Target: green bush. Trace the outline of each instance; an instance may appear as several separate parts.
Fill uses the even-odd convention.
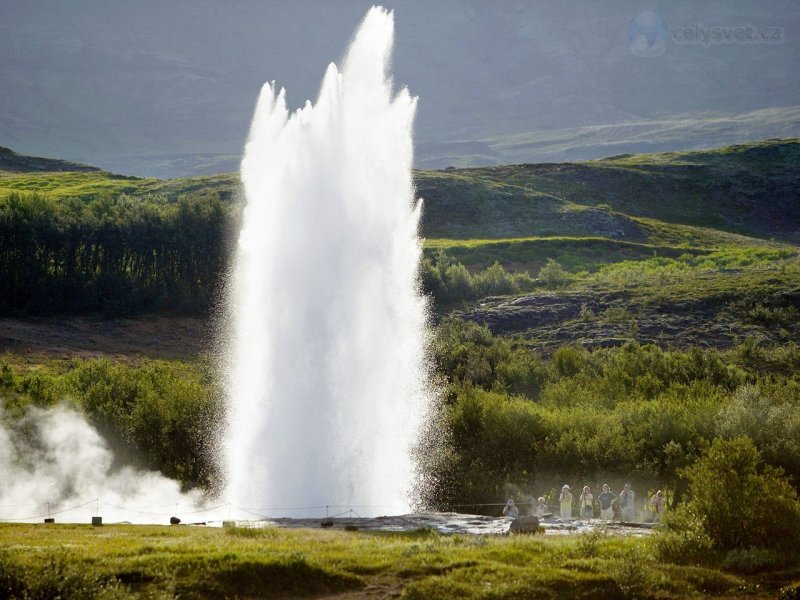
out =
[[[632,600],[652,598],[656,580],[651,573],[646,562],[647,558],[633,551],[629,551],[623,559],[616,562],[613,571],[614,577],[618,585],[623,598]]]
[[[103,359],[75,361],[61,373],[42,370],[18,374],[10,367],[5,371],[5,379],[8,383],[3,392],[4,420],[22,419],[31,406],[50,407],[63,401],[82,413],[110,445],[119,464],[132,464],[161,472],[167,476],[178,480],[186,487],[212,490],[221,480],[216,456],[219,426],[223,418],[222,394],[216,385],[205,378],[199,365],[146,361],[134,366]]]
[[[472,275],[465,266],[447,254],[441,251],[431,258],[424,258],[421,267],[421,278],[423,291],[433,297],[436,307],[459,305],[485,296],[514,294],[534,289],[535,281],[526,273],[510,273],[497,261],[487,268]]]
[[[638,489],[666,489],[680,502],[687,483],[679,478],[681,470],[693,464],[716,437],[750,437],[767,465],[782,467],[800,485],[800,381],[793,376],[800,362],[797,347],[761,347],[757,363],[744,361],[736,350],[724,352],[705,349],[664,350],[653,345],[627,344],[622,347],[590,351],[577,345],[558,348],[548,361],[521,340],[496,337],[484,326],[448,317],[437,328],[435,357],[437,369],[446,382],[443,414],[437,424],[442,437],[453,441],[441,463],[451,470],[436,471],[448,490],[458,490],[458,495],[441,490],[430,497],[450,499],[432,506],[483,501],[496,502],[505,484],[534,483],[529,493],[536,496],[567,481],[607,479],[614,489],[634,478]],[[506,416],[518,408],[537,418],[535,443],[513,450],[516,429],[487,428],[486,415],[494,414],[500,406]],[[706,539],[683,539],[680,535],[669,543],[680,548],[694,544],[700,556],[707,550]],[[474,452],[489,446],[510,448],[509,453]],[[520,461],[516,456],[523,450],[536,453]],[[487,443],[485,436],[501,438]],[[767,506],[761,499],[755,504]]]
[[[545,265],[539,270],[538,277],[548,288],[560,288],[566,286],[570,280],[570,276],[557,261],[551,258],[548,258]]]
[[[464,383],[473,384],[487,390],[502,391],[535,397],[546,379],[545,370],[541,360],[526,348],[516,345],[509,340],[493,336],[486,326],[454,318],[445,318],[439,326],[435,342],[435,355],[437,370],[446,377],[450,383]]]
[[[768,463],[781,468],[800,482],[800,387],[797,382],[783,381],[765,382],[760,385],[746,384],[737,389],[727,403],[720,409],[717,421],[717,429],[720,436],[727,438],[746,436],[752,440],[759,449],[762,457]]]
[[[672,560],[678,558],[673,551],[685,540],[685,549],[701,552],[711,541],[713,549],[723,552],[744,548],[755,548],[779,552],[789,556],[797,556],[797,541],[800,537],[800,503],[795,492],[779,470],[763,464],[755,446],[749,438],[738,438],[733,440],[715,439],[709,448],[695,464],[685,469],[684,474],[688,482],[689,501],[664,520],[664,532],[657,537],[656,544],[663,557]]]
[[[785,555],[771,550],[754,547],[749,548],[739,549],[732,550],[726,553],[722,562],[723,568],[740,573],[751,574],[757,574],[767,571],[780,569],[787,564],[787,559]]]
[[[706,523],[704,517],[691,509],[686,507],[680,507],[676,510],[666,512],[662,520],[662,528],[652,539],[657,556],[662,560],[673,563],[699,565],[711,563],[716,559],[713,550],[714,543],[706,530]]]

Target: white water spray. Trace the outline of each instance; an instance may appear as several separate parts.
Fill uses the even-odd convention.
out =
[[[426,362],[426,304],[416,288],[421,246],[417,234],[420,206],[414,203],[412,176],[412,124],[416,102],[405,88],[394,96],[387,72],[393,41],[393,14],[375,6],[368,13],[351,44],[341,73],[333,63],[326,69],[318,100],[289,115],[283,90],[265,84],[258,101],[241,170],[247,201],[238,247],[232,294],[234,333],[229,358],[228,500],[235,506],[248,507],[277,516],[310,516],[353,508],[360,515],[407,512],[414,469],[410,453],[429,395]]]

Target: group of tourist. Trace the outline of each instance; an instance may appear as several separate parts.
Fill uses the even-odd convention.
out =
[[[602,491],[596,499],[600,509],[600,518],[604,520],[612,520],[614,516],[614,500],[618,502],[621,521],[631,522],[636,521],[635,492],[631,489],[630,483],[626,483],[619,495],[611,491],[608,484],[602,484]],[[584,486],[576,501],[580,511],[577,516],[583,519],[594,518],[594,506],[595,498],[589,486]],[[573,508],[575,499],[569,484],[564,484],[561,489],[559,496],[560,514],[562,518],[573,518]],[[660,489],[650,500],[650,505],[654,513],[653,517],[654,523],[659,521],[664,508],[664,495]],[[544,497],[539,497],[532,513],[540,518],[550,514]],[[519,517],[519,509],[510,498],[503,509],[503,515],[513,518]]]

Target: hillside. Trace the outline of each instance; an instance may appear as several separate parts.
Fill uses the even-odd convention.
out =
[[[16,173],[43,172],[95,172],[100,170],[95,167],[62,160],[28,156],[19,154],[8,148],[0,147],[0,171]]]
[[[469,182],[470,197],[493,198],[482,205],[477,220],[496,227],[498,222],[489,211],[499,202],[512,207],[516,198],[524,195],[538,209],[547,198],[552,206],[551,213],[560,213],[562,224],[554,219],[539,223],[539,228],[550,228],[549,234],[563,234],[570,226],[582,229],[593,227],[603,236],[630,239],[642,234],[635,223],[635,217],[646,217],[674,224],[691,225],[768,239],[772,238],[797,243],[800,237],[800,139],[772,140],[705,151],[618,156],[600,160],[573,163],[513,165],[445,172],[451,190],[455,187],[454,181]],[[466,217],[467,228],[472,221],[458,203],[461,210],[451,218],[459,223]],[[453,214],[453,206],[443,206],[443,214]],[[437,211],[432,217],[437,226],[441,217]],[[530,210],[530,218],[539,220],[539,215]],[[453,192],[446,194],[451,198],[461,197]],[[574,222],[586,218],[586,224]],[[539,193],[534,197],[529,195],[534,190]]]
[[[417,195],[424,199],[422,231],[427,259],[435,265],[444,260],[460,262],[475,277],[498,260],[506,270],[527,275],[529,282],[509,297],[472,305],[467,297],[451,299],[438,309],[460,308],[467,318],[486,323],[498,334],[521,334],[532,343],[549,348],[576,341],[595,346],[621,343],[636,319],[639,339],[663,344],[729,346],[753,336],[777,342],[798,337],[787,310],[798,307],[796,257],[800,235],[800,140],[790,139],[759,142],[708,151],[619,156],[579,163],[512,165],[486,168],[415,172]],[[194,316],[214,294],[221,272],[208,272],[209,264],[222,265],[227,249],[215,248],[234,227],[240,210],[238,175],[232,174],[165,180],[118,175],[56,160],[22,156],[8,151],[0,165],[0,210],[9,244],[1,275],[8,279],[5,315],[61,313],[133,315],[156,311]],[[101,248],[115,239],[132,242],[125,250],[83,256],[62,251],[59,238],[80,244],[72,235],[82,236],[91,247]],[[564,267],[569,280],[559,289],[544,290],[534,277],[550,258]],[[11,234],[21,228],[47,227],[23,254]],[[16,327],[5,343],[9,346],[39,347],[25,328]],[[73,268],[64,262],[57,282],[49,273],[51,262],[72,256],[81,263]],[[177,243],[215,258],[187,263],[185,252],[173,246]],[[172,258],[154,261],[147,239]],[[476,286],[475,294],[498,293],[501,288]],[[113,304],[102,300],[112,288],[118,291]],[[779,312],[753,319],[747,315],[764,310]],[[99,229],[98,214],[115,231]],[[74,289],[84,290],[79,302],[70,301]],[[92,264],[92,277],[74,278]],[[212,249],[208,239],[191,238],[213,232]],[[9,205],[11,193],[23,195]],[[733,250],[735,259],[723,258]]]
[[[676,240],[684,235],[692,246],[698,242],[698,235],[711,245],[745,242],[725,233],[796,242],[800,231],[800,140],[796,138],[751,143],[706,151],[619,156],[587,162],[511,165],[471,169],[451,169],[415,172],[417,194],[425,200],[422,229],[425,238],[479,239],[553,236],[594,237],[640,243],[668,233]],[[23,156],[9,151],[0,153],[0,197],[15,191],[44,193],[56,198],[78,198],[87,201],[101,194],[159,195],[171,200],[196,192],[217,191],[225,201],[232,198],[240,187],[236,173],[163,180],[112,174],[92,167],[57,160]],[[691,231],[674,225],[701,227],[718,231]]]
[[[620,346],[631,340],[666,347],[688,348],[694,346],[724,349],[747,343],[774,345],[800,342],[800,251],[788,248],[781,250],[761,250],[719,251],[707,255],[653,258],[608,265],[595,274],[576,278],[558,289],[543,289],[509,298],[490,298],[460,314],[466,319],[485,324],[497,335],[517,335],[538,350],[549,353],[564,345],[578,343],[587,348]]]

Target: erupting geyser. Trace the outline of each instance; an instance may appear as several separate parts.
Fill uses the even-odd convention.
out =
[[[231,300],[234,333],[229,354],[228,500],[235,506],[267,511],[271,515],[302,516],[324,513],[326,507],[354,508],[361,515],[407,512],[414,467],[410,454],[429,396],[426,362],[426,302],[418,291],[417,272],[421,249],[417,233],[420,205],[414,202],[412,176],[412,124],[416,102],[405,88],[395,95],[387,70],[393,43],[393,14],[375,6],[368,13],[350,47],[341,72],[331,63],[324,77],[317,102],[289,115],[283,90],[267,83],[261,91],[240,171],[247,202],[238,245]]]

